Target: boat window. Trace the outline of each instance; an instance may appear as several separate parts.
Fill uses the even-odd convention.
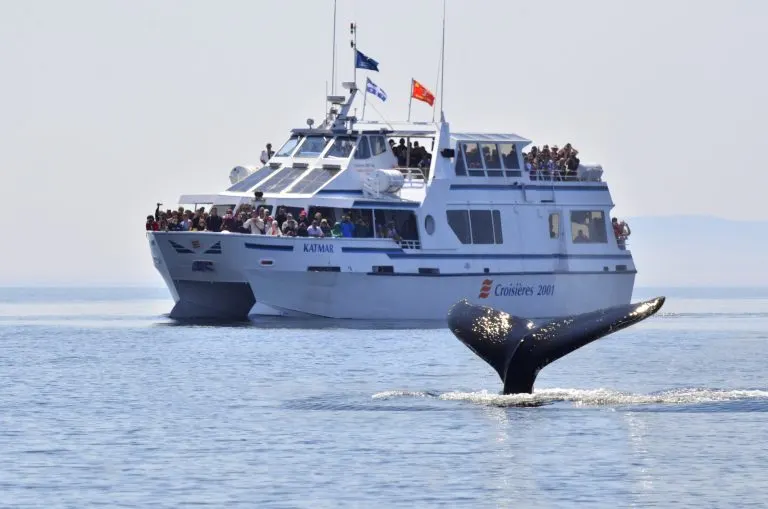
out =
[[[494,239],[493,228],[491,214],[491,210],[471,210],[470,215],[472,242],[474,244],[494,244]]]
[[[559,237],[560,227],[560,213],[550,213],[549,216],[549,232],[550,238],[555,239]]]
[[[317,157],[321,154],[328,143],[330,137],[322,136],[307,136],[299,148],[294,157]]]
[[[486,169],[501,169],[501,164],[498,149],[496,144],[482,144],[481,147]]]
[[[247,177],[231,186],[227,191],[236,192],[245,192],[249,191],[274,171],[274,169],[269,166],[262,167]]]
[[[356,152],[355,150],[354,158],[362,160],[362,159],[366,159],[370,158],[371,154],[369,146],[368,137],[364,136],[359,139]]]
[[[345,159],[349,157],[356,144],[355,138],[347,136],[337,137],[333,142],[325,157],[330,158],[340,158]]]
[[[314,193],[338,173],[340,169],[315,168],[294,185],[293,188],[288,191],[290,193]]]
[[[515,144],[509,143],[505,143],[499,145],[501,156],[505,169],[520,170],[520,165],[519,160]]]
[[[464,159],[463,150],[460,143],[458,149],[456,152],[455,159],[456,159],[455,164],[455,174],[458,176],[466,176],[466,168]]]
[[[306,168],[298,168],[286,167],[281,170],[274,176],[270,179],[264,185],[260,187],[260,190],[265,193],[278,193],[280,192],[292,184],[300,175],[306,171]]]
[[[463,244],[470,244],[471,242],[468,211],[464,210],[446,210],[449,225],[458,239]]]
[[[571,211],[572,242],[577,243],[607,243],[607,233],[605,217],[603,211]]]
[[[480,153],[479,144],[475,143],[464,143],[462,144],[464,155],[465,153],[466,164],[469,169],[468,172],[470,176],[485,176],[485,174]]]
[[[503,244],[503,237],[502,232],[500,210],[492,210],[493,217],[493,221],[494,237],[496,244]]]
[[[281,147],[275,155],[277,157],[286,157],[290,156],[293,151],[300,141],[301,137],[297,135],[294,135]]]
[[[385,136],[380,136],[371,136],[370,139],[372,154],[374,157],[383,153],[387,150],[387,144]]]

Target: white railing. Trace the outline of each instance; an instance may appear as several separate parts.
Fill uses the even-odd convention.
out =
[[[396,242],[404,249],[421,249],[420,242],[419,240],[411,240],[401,239]]]
[[[533,169],[529,170],[530,181],[565,181],[575,182],[579,181],[584,182],[602,182],[602,175],[603,171],[601,166],[597,165],[587,165],[589,166],[580,165],[576,173],[564,172],[558,169],[551,170],[547,169]]]
[[[427,178],[424,172],[421,168],[407,167],[398,167],[394,169],[398,169],[404,176],[404,187],[419,188],[425,187]]]

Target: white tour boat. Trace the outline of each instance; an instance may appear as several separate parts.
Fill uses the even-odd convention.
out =
[[[630,302],[636,271],[630,250],[614,236],[609,214],[614,204],[599,165],[581,165],[573,176],[526,171],[521,155],[530,141],[514,134],[452,132],[442,116],[439,122],[376,123],[359,121],[349,112],[358,90],[353,82],[344,84],[350,95],[328,97],[334,106],[321,126],[294,129],[288,140],[263,167],[251,172],[222,193],[210,196],[181,196],[181,203],[212,204],[220,210],[246,203],[267,208],[274,217],[281,207],[298,219],[301,210],[329,219],[331,225],[349,215],[356,226],[353,236],[297,237],[221,232],[147,232],[154,260],[177,302],[170,316],[236,318],[264,314],[356,319],[417,320],[444,319],[450,306],[462,298],[525,317],[548,318],[585,312]],[[423,168],[401,167],[388,141],[402,138],[429,147],[431,162]]]

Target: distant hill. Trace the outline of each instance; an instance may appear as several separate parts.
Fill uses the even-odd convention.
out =
[[[638,271],[636,286],[718,286],[723,287],[746,286],[751,287],[768,286],[768,221],[743,221],[704,216],[661,216],[657,217],[638,217],[626,219],[632,230],[629,247],[633,254]]]

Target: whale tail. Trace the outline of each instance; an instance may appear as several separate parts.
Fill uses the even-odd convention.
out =
[[[658,297],[640,303],[621,305],[592,312],[560,318],[537,326],[529,319],[518,317],[487,307],[471,305],[464,299],[453,306],[448,315],[448,325],[455,336],[496,370],[504,384],[504,393],[531,393],[536,378],[540,370],[552,362],[597,339],[627,327],[655,314],[664,305],[665,297]]]

